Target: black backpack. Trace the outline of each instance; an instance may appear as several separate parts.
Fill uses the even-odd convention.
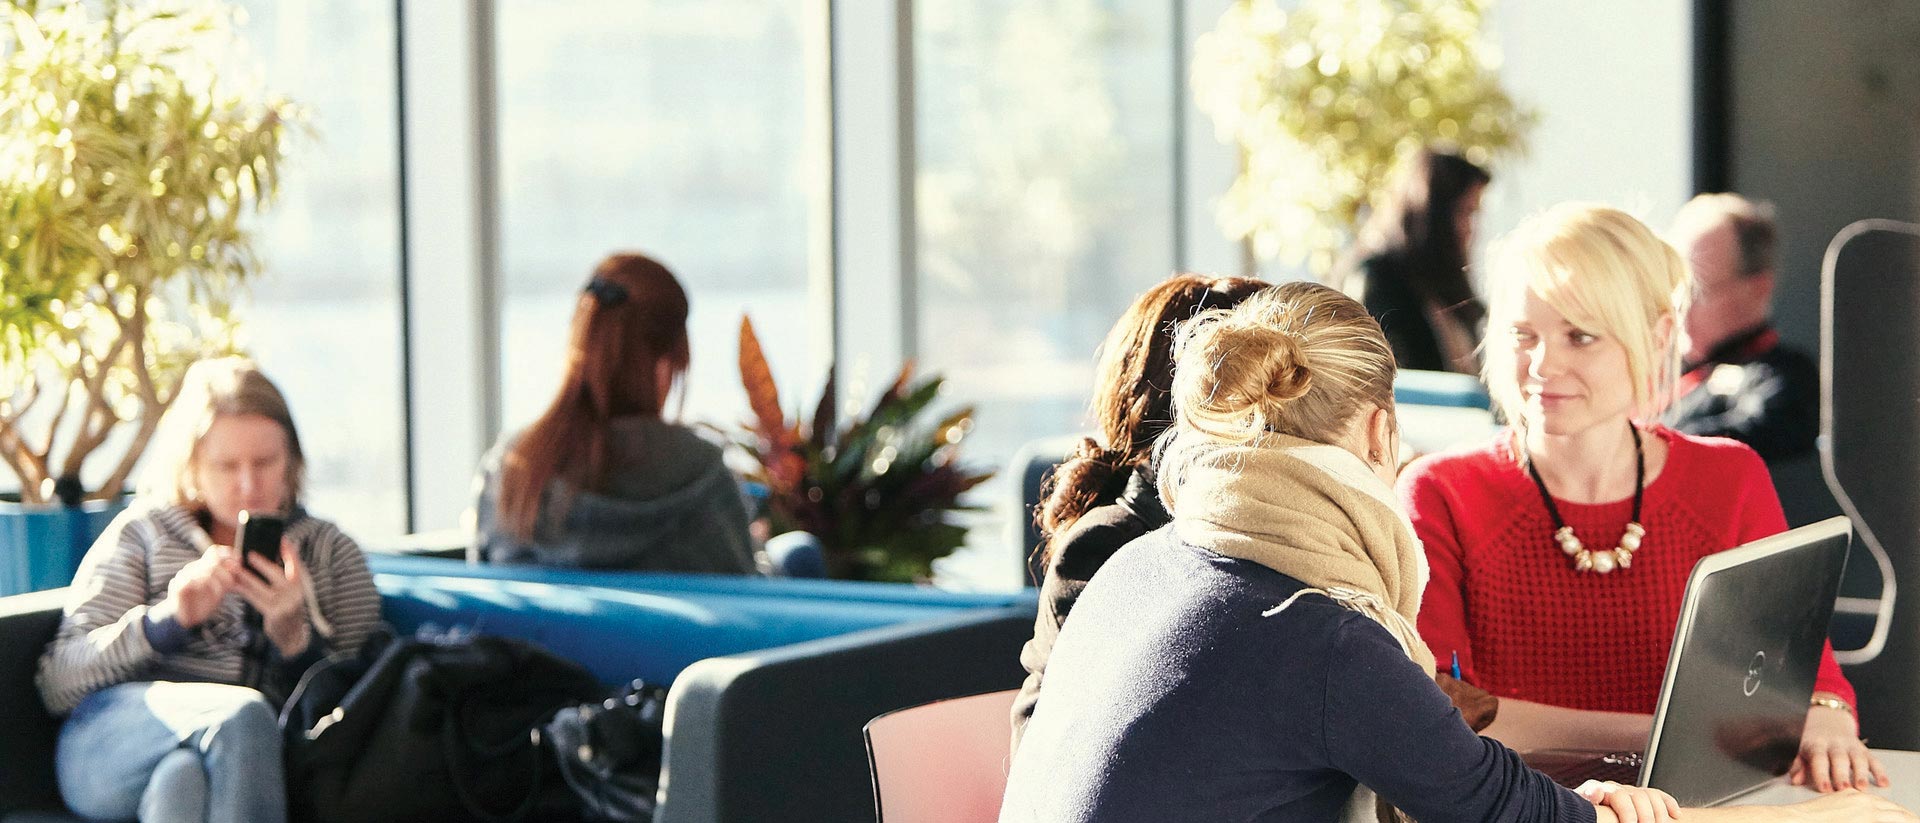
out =
[[[651,820],[655,809],[662,758],[666,689],[636,679],[606,700],[560,709],[544,727],[544,739],[552,750],[561,776],[574,793],[584,819],[590,823],[644,823]]]
[[[541,735],[543,726],[558,710],[603,697],[607,691],[588,671],[527,642],[489,636],[451,635],[413,639],[372,638],[359,656],[324,660],[306,673],[282,710],[290,820],[418,823],[462,821],[579,820],[582,812]]]

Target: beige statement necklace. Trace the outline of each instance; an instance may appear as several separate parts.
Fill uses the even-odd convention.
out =
[[[1644,456],[1640,431],[1629,421],[1629,430],[1633,438],[1636,460],[1636,476],[1631,517],[1617,547],[1610,550],[1593,551],[1586,549],[1571,527],[1565,523],[1542,477],[1529,455],[1522,449],[1526,467],[1541,496],[1555,528],[1553,537],[1560,549],[1572,559],[1575,571],[1603,574],[1630,567],[1633,555],[1641,546],[1646,530],[1640,521],[1645,483]]]

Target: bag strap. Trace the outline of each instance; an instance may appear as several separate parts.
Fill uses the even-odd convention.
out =
[[[528,793],[510,812],[499,814],[484,809],[467,785],[466,770],[459,761],[458,751],[475,748],[460,729],[459,718],[463,715],[467,700],[463,698],[444,712],[442,728],[442,750],[449,779],[462,806],[471,814],[488,823],[511,823],[522,820],[532,811],[540,796],[542,756],[538,745],[530,743],[526,747],[531,758],[531,779]],[[500,747],[500,754],[510,751],[513,746]],[[529,735],[538,733],[536,727],[528,730]]]
[[[352,659],[350,655],[337,653],[320,660],[308,667],[288,696],[279,713],[278,725],[285,732],[289,723],[296,719],[293,715],[300,711],[302,702],[316,677]],[[310,740],[314,735],[314,729],[306,726],[314,721],[313,717],[300,717],[299,720],[302,727],[299,731]]]

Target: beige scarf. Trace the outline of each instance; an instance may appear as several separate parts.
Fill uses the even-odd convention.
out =
[[[1171,501],[1173,525],[1181,541],[1227,556],[1252,561],[1303,582],[1311,593],[1321,594],[1380,623],[1399,642],[1408,657],[1430,674],[1435,671],[1435,657],[1418,635],[1415,621],[1428,574],[1423,550],[1390,487],[1353,454],[1339,447],[1272,433],[1244,446],[1225,446],[1204,442],[1199,435],[1183,434],[1175,439],[1162,460],[1174,470],[1161,472],[1162,497]],[[1275,614],[1292,604],[1291,598],[1266,613]]]

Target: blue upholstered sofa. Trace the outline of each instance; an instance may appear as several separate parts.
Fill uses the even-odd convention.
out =
[[[1014,687],[1020,682],[1019,647],[1030,634],[1034,610],[1032,593],[963,594],[895,584],[572,571],[511,567],[473,567],[452,559],[376,555],[371,558],[387,621],[404,633],[424,626],[469,627],[481,632],[530,639],[583,664],[610,685],[635,677],[671,684],[660,821],[872,820],[874,816],[860,728],[874,715],[939,698]],[[52,752],[57,722],[47,715],[32,684],[33,666],[57,626],[64,590],[0,598],[0,822],[64,820],[52,775]]]

